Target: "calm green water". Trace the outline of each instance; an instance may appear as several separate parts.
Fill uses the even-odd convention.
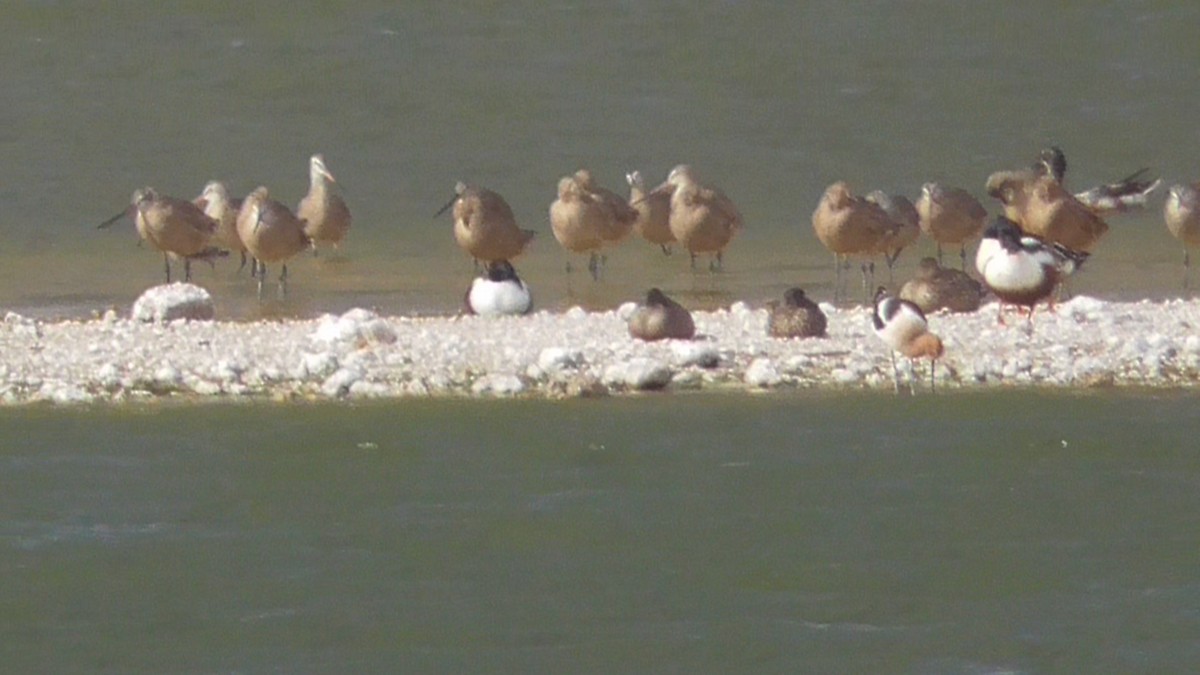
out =
[[[0,410],[0,660],[6,672],[943,672],[1190,672],[1200,660],[1199,465],[1196,397],[1177,395],[1070,396],[1011,393],[905,398],[878,395],[746,397],[682,396],[563,402],[413,402],[365,406],[243,406]]]
[[[0,25],[0,90],[0,307],[51,316],[81,315],[113,305],[123,307],[161,277],[161,260],[135,245],[131,227],[98,233],[94,225],[123,206],[134,188],[149,183],[168,193],[192,197],[209,178],[225,178],[238,193],[263,183],[291,204],[307,189],[307,156],[321,150],[344,187],[357,220],[339,259],[296,261],[290,300],[261,306],[228,262],[197,277],[214,291],[222,317],[308,315],[366,304],[394,314],[456,312],[472,267],[452,241],[449,221],[429,218],[462,177],[506,194],[521,221],[540,232],[535,248],[518,262],[543,307],[610,307],[658,284],[696,307],[775,297],[786,285],[802,283],[818,298],[831,295],[829,262],[808,221],[822,189],[835,179],[914,195],[927,179],[949,180],[978,191],[991,170],[1025,164],[1041,146],[1057,142],[1069,154],[1071,184],[1081,188],[1150,165],[1170,181],[1197,179],[1195,110],[1200,109],[1200,81],[1194,37],[1200,5],[1180,2],[1059,2],[1032,10],[1021,3],[875,2],[441,3],[48,2],[29,0],[6,5]],[[607,185],[623,190],[623,172],[637,166],[653,181],[684,160],[726,190],[742,208],[748,228],[729,250],[726,273],[714,281],[634,240],[612,254],[606,282],[565,284],[565,256],[550,234],[546,214],[558,176],[587,165]],[[1074,290],[1117,297],[1168,296],[1179,289],[1179,249],[1165,233],[1158,200],[1148,213],[1119,218]],[[905,255],[899,275],[910,275],[918,255]]]

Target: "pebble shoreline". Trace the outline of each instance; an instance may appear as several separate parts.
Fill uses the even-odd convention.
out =
[[[629,338],[624,317],[635,307],[631,303],[609,312],[539,312],[523,317],[382,317],[362,308],[309,320],[238,322],[202,320],[142,320],[119,317],[113,310],[94,320],[45,322],[9,313],[0,325],[0,405],[113,403],[164,400],[324,400],[417,397],[578,397],[650,390],[756,391],[818,388],[828,390],[893,389],[889,351],[872,333],[869,307],[835,308],[826,304],[828,339],[775,339],[766,335],[767,311],[738,302],[726,310],[694,312],[697,340],[647,343]],[[932,313],[930,328],[944,339],[947,352],[936,368],[938,391],[1003,387],[1195,387],[1200,381],[1200,300],[1121,303],[1080,296],[1059,305],[1053,314],[1039,307],[1031,335],[1022,319],[1010,313],[1007,325],[997,324],[995,302],[969,314]],[[897,358],[902,384],[915,381],[917,394],[928,393],[928,364]]]

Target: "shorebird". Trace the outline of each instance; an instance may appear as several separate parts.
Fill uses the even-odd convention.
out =
[[[141,238],[164,255],[164,268],[167,284],[171,281],[170,259],[183,259],[185,282],[191,279],[190,264],[192,260],[198,259],[210,261],[226,253],[209,244],[219,224],[192,202],[160,194],[150,186],[136,190],[131,196],[131,206],[99,225],[100,229],[106,228],[123,216],[132,216],[137,230]]]
[[[1000,300],[998,320],[1002,324],[1004,304],[1011,304],[1028,309],[1029,326],[1032,326],[1034,306],[1042,300],[1049,300],[1057,284],[1079,267],[1089,255],[1085,252],[1072,250],[1059,244],[1052,244],[1031,236],[1023,236],[1016,224],[1004,216],[999,216],[988,227],[977,252],[976,266],[986,286]]]
[[[996,171],[988,177],[986,185],[987,193],[1002,202],[1006,216],[1028,232],[1037,234],[1025,225],[1026,202],[1030,201],[1032,192],[1047,181],[1054,182],[1066,193],[1065,175],[1067,168],[1065,156],[1060,148],[1052,146],[1040,152],[1037,160],[1031,167],[1024,169]],[[1099,217],[1144,207],[1148,197],[1161,183],[1160,179],[1149,180],[1145,178],[1148,168],[1143,168],[1119,180],[1101,185],[1070,195],[1082,207]]]
[[[691,339],[695,333],[694,323],[689,311],[667,296],[659,288],[651,288],[644,301],[633,313],[628,320],[628,328],[631,336],[638,339],[649,341],[665,339]]]
[[[826,337],[827,318],[817,304],[807,297],[802,289],[794,287],[785,291],[782,303],[774,300],[767,303],[768,313],[767,331],[769,336],[783,338]]]
[[[663,184],[655,188],[651,194],[671,194],[669,224],[673,236],[689,254],[691,267],[695,268],[696,254],[709,253],[714,255],[710,263],[710,272],[722,268],[724,250],[738,231],[743,227],[742,217],[731,200],[720,190],[701,183],[690,166],[681,164],[673,168]]]
[[[1108,224],[1098,215],[1082,203],[1051,177],[1044,176],[1034,181],[1024,192],[1019,208],[1020,217],[1019,226],[1023,232],[1053,243],[1057,243],[1070,249],[1090,252],[1109,228]]]
[[[896,350],[912,360],[923,357],[930,359],[930,389],[934,390],[936,360],[944,354],[944,347],[940,338],[929,331],[925,315],[919,307],[911,302],[890,296],[886,288],[881,286],[876,290],[872,320],[875,334],[888,346],[893,369],[895,392],[900,392],[899,375],[895,359]]]
[[[922,185],[922,193],[916,204],[919,217],[920,229],[937,243],[937,261],[942,262],[942,244],[960,247],[961,269],[966,270],[966,244],[977,237],[985,226],[987,212],[975,197],[961,188],[945,186],[934,181]]]
[[[193,202],[218,224],[213,236],[214,242],[219,246],[232,252],[240,253],[239,271],[246,265],[246,248],[237,232],[237,215],[243,199],[230,199],[225,183],[215,180],[208,182],[200,195]]]
[[[1169,189],[1163,212],[1168,231],[1182,243],[1184,250],[1184,278],[1183,285],[1186,290],[1189,285],[1189,275],[1190,261],[1189,248],[1200,246],[1200,182],[1187,185],[1174,185]]]
[[[670,245],[676,241],[669,224],[671,196],[669,192],[647,193],[642,176],[639,171],[635,170],[625,175],[630,188],[629,204],[638,212],[638,218],[634,224],[634,230],[647,241],[660,247],[664,255],[670,255],[671,251]]]
[[[564,176],[558,181],[557,196],[548,209],[552,232],[556,240],[570,253],[590,255],[587,267],[593,279],[598,281],[600,274],[600,251],[605,242],[603,233],[610,219],[610,212],[603,203],[591,198],[574,176]],[[568,275],[573,270],[568,260],[566,267]]]
[[[899,293],[900,298],[914,303],[928,314],[943,308],[953,312],[972,312],[977,310],[985,293],[984,286],[964,272],[942,267],[934,257],[926,257],[919,262],[916,276],[904,284]]]
[[[601,232],[602,237],[607,245],[614,245],[620,242],[632,232],[634,225],[638,218],[638,211],[624,199],[612,191],[597,184],[593,176],[589,170],[581,168],[573,175],[577,183],[590,199],[603,205],[607,211],[608,221]]]
[[[453,207],[454,234],[457,244],[477,261],[487,262],[512,259],[520,255],[534,236],[534,231],[521,229],[517,225],[512,209],[500,195],[490,190],[459,181],[455,187],[455,196],[435,214],[435,219]]]
[[[883,242],[884,247],[883,254],[888,268],[889,284],[894,283],[894,266],[902,250],[916,242],[920,234],[919,215],[913,203],[904,195],[890,195],[881,190],[876,190],[867,194],[865,198],[881,207],[896,225],[895,233]]]
[[[267,188],[260,186],[245,197],[237,219],[238,234],[255,260],[251,275],[257,279],[258,292],[261,297],[267,264],[281,263],[282,269],[279,279],[280,295],[286,295],[287,261],[313,244],[304,231],[305,222],[299,218],[285,205],[270,198]]]
[[[532,296],[526,283],[519,278],[510,262],[502,260],[486,262],[483,275],[473,280],[464,297],[464,304],[468,313],[487,316],[500,315],[519,315],[529,313],[532,309]]]
[[[310,186],[307,195],[300,200],[295,215],[305,221],[305,233],[311,241],[314,255],[316,255],[318,243],[328,243],[337,249],[351,227],[351,214],[344,200],[331,186],[337,181],[328,169],[321,154],[313,154],[310,159]]]
[[[825,191],[812,217],[813,228],[820,242],[835,255],[835,299],[840,296],[842,283],[842,271],[844,266],[848,267],[847,257],[852,256],[864,257],[868,260],[861,265],[865,297],[870,287],[868,273],[873,283],[874,265],[873,258],[889,249],[889,242],[896,239],[899,227],[881,206],[864,198],[853,196],[846,182],[838,181],[829,186]]]

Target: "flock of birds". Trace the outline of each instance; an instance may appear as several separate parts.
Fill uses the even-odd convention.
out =
[[[1146,168],[1120,180],[1074,194],[1065,187],[1066,159],[1060,148],[1043,149],[1032,166],[995,172],[987,179],[986,193],[1000,202],[1003,212],[987,224],[988,210],[966,189],[926,182],[917,201],[879,191],[856,197],[844,181],[827,187],[811,219],[818,240],[833,253],[835,301],[841,292],[850,257],[861,259],[864,296],[873,285],[875,259],[882,257],[891,275],[898,255],[924,233],[937,243],[937,257],[920,260],[917,274],[894,298],[885,286],[878,286],[873,301],[874,330],[886,344],[910,358],[929,358],[933,364],[943,353],[942,341],[928,330],[926,311],[974,311],[988,292],[1000,300],[1000,323],[1007,305],[1016,306],[1027,314],[1031,331],[1034,306],[1051,299],[1066,278],[1082,264],[1108,229],[1107,216],[1144,206],[1161,181],[1146,179]],[[280,293],[286,293],[287,260],[322,243],[337,247],[350,229],[351,214],[320,154],[310,158],[310,189],[294,212],[259,186],[242,200],[231,199],[224,184],[212,180],[194,201],[165,196],[148,187],[134,191],[129,207],[100,225],[105,228],[124,216],[131,217],[142,240],[163,254],[167,282],[171,280],[171,260],[182,260],[187,281],[192,260],[210,261],[236,252],[252,261],[251,273],[261,296],[267,264],[281,264]],[[560,179],[548,213],[553,237],[571,254],[586,255],[589,274],[599,281],[606,262],[605,251],[635,232],[669,256],[676,245],[688,252],[693,269],[698,255],[710,255],[709,270],[720,270],[724,251],[744,224],[736,206],[721,190],[702,181],[688,165],[679,165],[656,187],[648,191],[639,172],[627,173],[628,198],[602,187],[585,168]],[[464,294],[465,310],[476,314],[523,314],[532,310],[532,295],[512,264],[534,237],[534,231],[521,228],[505,198],[486,188],[459,182],[453,197],[434,217],[451,210],[455,242],[484,269]],[[695,328],[689,312],[658,289],[652,289],[629,320],[630,334],[644,340],[693,337]],[[817,305],[796,287],[769,305],[769,333],[781,337],[824,336],[827,320]],[[1191,265],[1187,248],[1200,246],[1200,182],[1170,187],[1163,213],[1169,231],[1184,244],[1184,285]],[[941,266],[943,247],[959,248],[961,270]],[[980,238],[974,261],[980,282],[967,274],[967,245]]]

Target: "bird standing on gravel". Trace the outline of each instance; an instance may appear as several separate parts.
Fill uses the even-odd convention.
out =
[[[1032,327],[1034,305],[1043,300],[1049,300],[1056,286],[1079,267],[1089,255],[1085,252],[1075,251],[1060,245],[1050,244],[1031,236],[1023,236],[1017,225],[1004,216],[999,216],[989,226],[977,252],[976,266],[986,286],[1000,301],[999,323],[1003,323],[1004,304],[1014,304],[1028,309],[1029,326]]]
[[[926,317],[919,307],[911,302],[890,296],[886,288],[881,286],[876,290],[872,320],[875,334],[888,346],[892,364],[896,393],[900,392],[899,377],[894,353],[898,351],[910,359],[929,358],[931,362],[930,377],[931,393],[934,389],[935,361],[944,354],[944,347],[940,338],[929,331]]]

